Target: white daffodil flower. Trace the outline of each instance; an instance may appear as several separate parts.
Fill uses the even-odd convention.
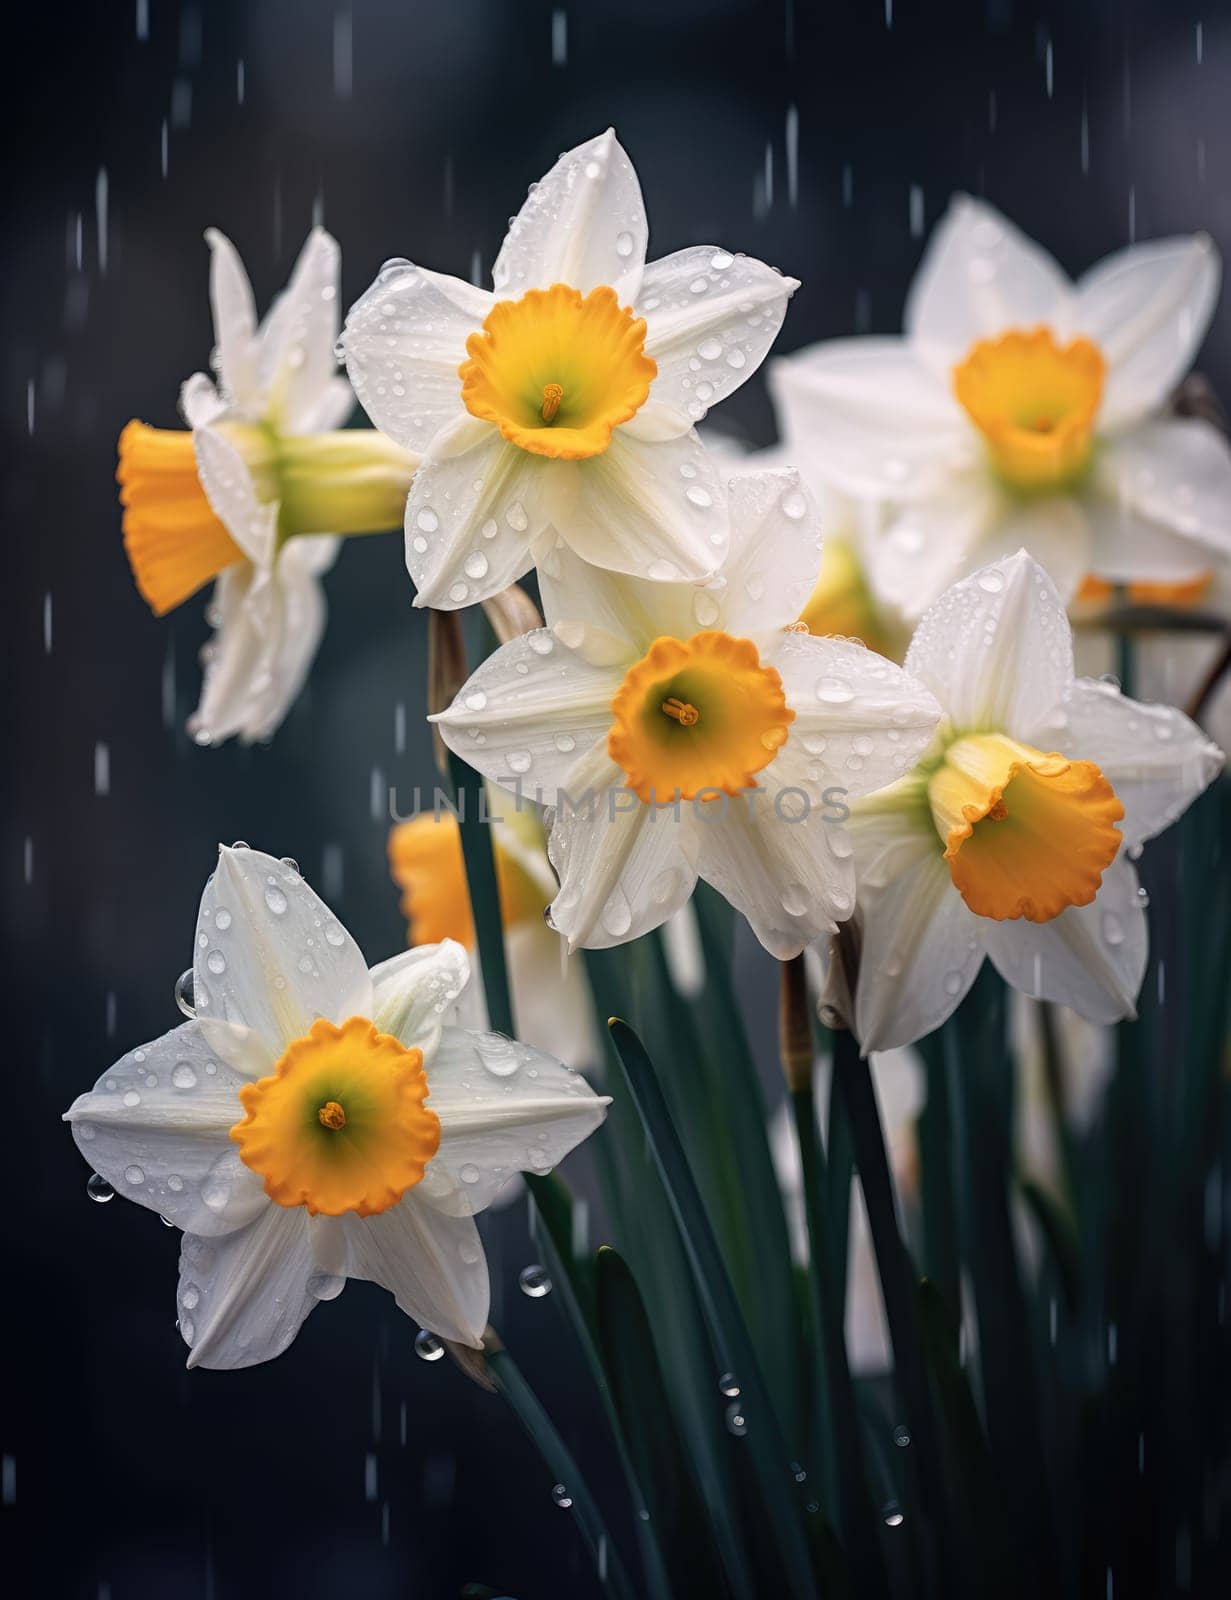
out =
[[[904,338],[851,338],[823,343],[772,365],[768,376],[788,445],[837,489],[893,507],[882,536],[870,548],[873,581],[881,597],[914,619],[953,581],[987,561],[1024,547],[1047,568],[1066,602],[1088,573],[1112,583],[1189,581],[1231,550],[1231,450],[1218,430],[1202,420],[1165,415],[1169,397],[1192,363],[1212,316],[1220,280],[1220,257],[1208,236],[1181,237],[1132,246],[1106,259],[1073,285],[1053,260],[990,206],[959,196],[935,231],[907,301]]]
[[[493,785],[487,785],[487,809],[491,826],[516,1037],[580,1069],[598,1065],[602,1058],[589,988],[579,963],[562,956],[561,940],[543,918],[557,886],[547,857],[542,827],[532,807],[522,806]],[[402,905],[412,946],[452,940],[464,946],[478,974],[478,952],[457,816],[447,811],[424,813],[395,824],[388,838],[388,855],[392,876],[403,892]],[[469,984],[460,1002],[467,1025],[484,1029],[488,1020],[481,981]]]
[[[418,604],[450,609],[490,597],[525,574],[560,539],[596,567],[665,581],[707,579],[720,565],[728,537],[722,481],[691,426],[756,370],[776,336],[797,283],[755,259],[700,245],[645,265],[648,228],[640,186],[629,158],[610,130],[561,156],[513,219],[493,270],[494,294],[401,260],[389,263],[348,315],[342,343],[351,380],[367,413],[391,438],[424,457],[405,510],[406,552]]]
[[[339,535],[396,528],[413,471],[414,458],[373,430],[341,430],[354,404],[350,384],[336,373],[340,252],[324,229],[313,229],[286,288],[258,328],[250,283],[233,245],[215,229],[209,232],[217,384],[200,372],[183,384],[179,406],[191,432],[155,429],[133,420],[119,437],[119,466],[125,547],[138,589],[157,616],[174,609],[210,580],[217,579],[210,616],[216,635],[204,654],[207,665],[201,702],[188,727],[199,744],[214,744],[236,735],[247,741],[268,739],[280,724],[303,684],[324,628],[325,602],[319,579],[337,557]]]
[[[947,716],[933,746],[908,777],[853,807],[850,830],[855,846],[860,897],[855,922],[859,960],[853,1007],[855,1031],[865,1051],[910,1043],[939,1026],[957,1007],[987,955],[1007,982],[1027,994],[1066,1004],[1093,1022],[1132,1017],[1147,957],[1147,925],[1130,853],[1177,818],[1221,769],[1222,754],[1190,720],[1172,707],[1136,703],[1109,683],[1074,678],[1071,630],[1053,582],[1023,550],[957,583],[924,615],[906,657],[906,669],[936,696]],[[831,997],[842,1015],[851,1015],[836,979]]]
[[[555,807],[548,850],[561,882],[549,915],[572,948],[615,946],[660,925],[687,900],[701,875],[745,915],[766,949],[785,959],[852,912],[855,878],[843,820],[847,802],[897,778],[925,749],[939,718],[934,699],[899,668],[847,640],[814,638],[797,619],[817,579],[820,542],[815,516],[795,473],[766,473],[730,482],[730,556],[717,582],[706,588],[658,583],[597,572],[566,549],[555,551],[539,573],[548,626],[503,646],[478,668],[437,722],[447,744],[490,778]]]
[[[349,1276],[387,1287],[406,1314],[444,1338],[478,1348],[489,1308],[488,1271],[474,1218],[518,1169],[546,1172],[601,1122],[606,1102],[561,1063],[512,1040],[448,1026],[448,1015],[469,977],[466,953],[452,942],[410,950],[369,970],[355,942],[291,864],[240,846],[224,848],[201,901],[195,947],[193,1020],[119,1060],[66,1114],[81,1153],[115,1188],[184,1230],[178,1296],[180,1333],[190,1348],[189,1367],[242,1368],[281,1354],[318,1301],[337,1297]]]

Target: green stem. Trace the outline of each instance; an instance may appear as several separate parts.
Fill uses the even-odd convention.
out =
[[[814,1092],[811,1083],[791,1090],[790,1097],[800,1155],[811,1268],[808,1279],[817,1344],[816,1375],[819,1421],[822,1432],[833,1436],[822,1441],[829,1459],[826,1477],[837,1507],[840,1530],[851,1551],[859,1596],[887,1595],[887,1579],[877,1538],[860,1441],[858,1418],[845,1341],[843,1304],[836,1289],[831,1241],[832,1221],[827,1215],[825,1160],[820,1147]]]
[[[600,1512],[574,1457],[508,1351],[490,1329],[487,1338],[487,1361],[489,1373],[541,1455],[554,1480],[569,1499],[575,1519],[593,1557],[604,1592],[617,1600],[639,1600]]]
[[[849,1116],[856,1163],[866,1206],[894,1358],[894,1373],[912,1441],[905,1480],[913,1505],[940,1537],[943,1533],[943,1462],[935,1429],[916,1309],[916,1274],[898,1229],[892,1181],[869,1066],[853,1036],[845,1029],[834,1035],[834,1070]],[[915,1529],[926,1562],[929,1553],[920,1530]]]
[[[449,753],[449,769],[459,814],[460,835],[491,1030],[513,1038],[514,1030],[511,995],[508,980],[494,851],[493,829],[484,817],[485,801],[483,779],[457,755]]]
[[[613,1018],[609,1024],[627,1086],[641,1119],[689,1259],[720,1362],[736,1372],[747,1403],[747,1437],[757,1465],[763,1515],[773,1533],[791,1594],[811,1598],[814,1588],[802,1521],[789,1497],[799,1493],[789,1466],[790,1459],[753,1347],[706,1212],[652,1065],[634,1031],[620,1019]],[[846,1574],[835,1564],[831,1579],[842,1582]]]

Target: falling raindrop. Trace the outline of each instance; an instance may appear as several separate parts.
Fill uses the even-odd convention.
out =
[[[552,1281],[545,1268],[538,1264],[530,1264],[520,1271],[518,1281],[521,1291],[529,1298],[543,1298],[552,1291]]]

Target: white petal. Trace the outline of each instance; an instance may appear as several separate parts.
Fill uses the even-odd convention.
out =
[[[1016,501],[1006,496],[1000,513],[973,555],[972,565],[983,566],[1023,550],[1045,569],[1065,604],[1070,601],[1091,568],[1093,534],[1085,500],[1080,501],[1064,493]]]
[[[713,589],[641,579],[596,568],[560,541],[540,553],[537,574],[545,618],[560,638],[592,664],[625,667],[640,657],[654,640],[665,635],[686,638],[699,627],[718,626],[721,578],[713,580]]]
[[[487,1265],[475,1223],[470,1216],[449,1216],[433,1208],[413,1188],[391,1209],[366,1219],[349,1212],[341,1220],[347,1236],[349,1276],[379,1284],[393,1294],[399,1308],[416,1322],[445,1339],[478,1348],[487,1319],[490,1296]]]
[[[245,562],[223,571],[215,585],[210,606],[211,617],[216,619],[213,637],[208,647],[200,704],[188,721],[188,731],[201,744],[218,744],[244,729],[253,680],[266,646],[260,621],[266,605],[255,591],[261,585],[268,591],[269,581],[266,575],[258,575],[253,567]]]
[[[277,502],[263,503],[258,499],[252,477],[241,454],[219,427],[196,427],[193,436],[195,457],[199,479],[213,510],[253,564],[269,567],[275,556],[278,507]]]
[[[260,404],[258,369],[257,323],[253,292],[241,260],[232,242],[216,228],[206,230],[205,239],[210,248],[210,291],[218,372],[227,400],[240,409],[256,414]]]
[[[885,813],[867,819],[856,813],[851,826],[858,861],[860,956],[856,1001],[855,1030],[865,1051],[907,1045],[933,1031],[955,1011],[977,974],[985,953],[984,920],[971,913],[952,884],[939,839],[926,818],[912,819]]]
[[[707,805],[696,827],[700,851],[698,873],[744,915],[762,945],[781,961],[799,954],[813,940],[850,915],[855,905],[855,879],[851,848],[843,828],[829,820],[829,809],[812,801],[811,795],[786,794],[769,775],[764,786],[737,796],[726,796]]]
[[[1148,955],[1148,928],[1138,893],[1137,874],[1123,853],[1104,874],[1096,899],[1087,906],[1069,908],[1051,921],[1039,924],[1022,919],[989,923],[985,931],[988,952],[1004,979],[1025,993],[1068,1005],[1092,1022],[1107,1023],[1133,1017]]]
[[[602,1123],[609,1100],[596,1095],[583,1077],[551,1056],[495,1033],[473,1034],[458,1028],[446,1028],[439,1050],[428,1071],[430,1108],[441,1121],[441,1141],[417,1194],[437,1210],[458,1216],[469,1216],[487,1207],[511,1176],[519,1171],[547,1172]]]
[[[946,381],[954,364],[961,360],[975,342],[1014,329],[1029,329],[1043,323],[1063,335],[1070,325],[1073,291],[1068,279],[1051,256],[992,207],[968,196],[958,195],[933,233],[908,297],[904,320],[908,338]]]
[[[326,606],[322,587],[310,579],[287,583],[280,581],[277,588],[278,625],[262,642],[262,657],[248,686],[249,693],[239,731],[245,742],[264,742],[272,737],[296,700],[306,680],[322,636],[326,619]],[[302,546],[296,551],[291,544],[283,548],[279,560],[280,567],[286,564],[289,556],[306,554],[307,537],[293,542]],[[337,540],[313,537],[312,542],[329,548],[328,560],[332,560]]]
[[[256,1031],[278,1057],[289,1042],[306,1034],[318,1016],[339,1024],[352,1017],[372,1017],[373,991],[367,967],[354,940],[295,869],[253,849],[220,847],[218,866],[206,886],[199,911],[193,997],[205,1037],[221,1054],[227,1051],[227,1033],[217,1022],[238,1022]]]
[[[625,773],[610,760],[604,744],[594,749],[571,776],[567,804],[562,793],[552,826],[547,852],[560,880],[561,889],[549,909],[552,925],[568,939],[570,949],[611,947],[637,937],[660,925],[687,900],[695,883],[695,832],[686,803],[678,820],[670,807],[659,809],[642,803],[625,787]]]
[[[466,284],[405,262],[387,266],[349,311],[342,340],[348,373],[358,399],[372,421],[396,442],[419,453],[426,451],[439,429],[464,414],[458,368],[466,358],[466,339],[479,329],[493,302],[491,296]]]
[[[300,431],[304,433],[324,432],[342,428],[347,422],[355,406],[356,398],[348,377],[338,375],[332,377],[323,385],[315,402],[305,404],[300,414]]]
[[[581,558],[603,569],[664,582],[704,580],[712,576],[725,558],[728,542],[728,518],[725,489],[715,466],[694,431],[672,439],[645,440],[629,425],[615,430],[606,452],[570,465],[575,473],[576,499],[567,516],[556,516],[557,532]]]
[[[790,297],[800,284],[755,258],[733,254],[714,246],[694,246],[647,265],[633,310],[647,321],[646,354],[655,360],[659,370],[651,391],[655,399],[665,400],[699,422],[710,406],[727,397],[758,369],[779,333]]]
[[[444,1018],[466,987],[470,977],[470,964],[465,948],[451,939],[438,944],[422,945],[403,952],[370,969],[374,997],[372,1019],[379,1030],[397,1038],[403,1045],[419,1048],[429,1062],[438,1045]]]
[[[1098,764],[1126,808],[1120,827],[1126,846],[1133,847],[1167,828],[1217,776],[1223,766],[1224,755],[1188,717],[1174,707],[1141,703],[1122,695],[1115,685],[1083,679],[1075,682],[1051,727],[1038,730],[1043,747]]]
[[[951,587],[921,620],[906,656],[905,667],[933,693],[960,733],[997,729],[1020,738],[1044,724],[1066,696],[1074,680],[1071,630],[1052,581],[1038,564],[1021,552],[985,567]]]
[[[982,466],[951,476],[931,497],[896,508],[883,530],[867,541],[866,550],[870,578],[879,599],[909,620],[917,618],[952,584],[981,560],[984,542],[990,540],[1011,509],[1008,498]]]
[[[217,1239],[186,1233],[182,1241],[177,1302],[180,1333],[190,1348],[187,1366],[226,1370],[252,1366],[281,1354],[289,1345],[317,1301],[309,1286],[314,1267],[309,1214],[301,1207],[288,1208],[270,1203],[258,1218],[245,1228]]]
[[[1132,577],[1147,577],[1173,568],[1177,552],[1176,542],[1166,538],[1164,529],[1194,542],[1187,553],[1190,564],[1200,563],[1202,556],[1231,556],[1231,446],[1219,430],[1198,418],[1150,421],[1108,442],[1098,451],[1097,488],[1112,504],[1105,513],[1098,555]],[[1132,524],[1143,521],[1154,526],[1161,551],[1151,561],[1148,537],[1141,539],[1145,551],[1136,551]],[[1123,539],[1115,539],[1113,512],[1127,525]],[[1154,569],[1148,574],[1136,571],[1142,556]]]
[[[648,226],[639,182],[632,164],[611,129],[565,153],[530,192],[510,227],[492,271],[497,295],[518,298],[528,290],[564,283],[586,294],[597,286],[618,284],[625,300],[635,297],[646,252]]]
[[[406,562],[417,589],[416,605],[452,609],[491,597],[522,577],[531,568],[530,541],[544,530],[550,517],[548,486],[553,471],[567,473],[571,464],[546,460],[504,440],[494,425],[466,415],[443,430],[414,477],[405,515]]]
[[[268,400],[268,418],[289,434],[305,433],[337,371],[336,349],[339,320],[340,249],[336,241],[321,227],[313,227],[300,253],[285,290],[275,301],[263,323],[260,338],[260,381]]]
[[[180,412],[190,429],[209,426],[223,418],[229,409],[227,400],[219,392],[213,380],[203,373],[197,371],[181,385],[178,405]]]
[[[755,636],[796,621],[817,583],[821,560],[821,531],[816,509],[794,470],[742,474],[729,483],[730,548],[721,574],[722,586],[701,592],[721,608],[709,624],[736,635]],[[694,617],[705,616],[700,597],[694,605]]]
[[[1162,408],[1176,384],[1187,373],[1204,338],[1217,300],[1222,268],[1218,251],[1206,234],[1135,244],[1101,261],[1077,284],[1074,329],[1097,342],[1109,366],[1100,413],[1100,428],[1121,428]]]
[[[1150,583],[1183,584],[1208,574],[1215,560],[1208,547],[1150,520],[1126,504],[1093,494],[1086,497],[1083,506],[1090,532],[1088,565],[1090,573],[1112,584]]]
[[[603,1049],[597,1033],[592,1000],[581,959],[567,954],[566,942],[540,922],[522,922],[506,929],[505,937],[516,1037],[533,1048],[555,1054],[568,1065],[582,1070],[602,1063]]]
[[[448,709],[432,718],[448,746],[486,775],[507,788],[523,783],[525,790],[553,804],[557,786],[568,788],[579,761],[591,750],[604,747],[612,724],[611,704],[623,676],[619,669],[592,666],[545,628],[516,639],[496,650],[471,676]]]
[[[941,716],[941,707],[926,688],[901,668],[850,640],[783,633],[767,660],[781,675],[789,707],[795,712],[786,743],[771,765],[772,783],[805,785],[812,788],[836,787],[843,796],[860,796],[891,783],[909,770],[931,741]]]
[[[900,501],[935,492],[949,474],[978,456],[974,431],[957,404],[947,380],[941,382],[904,339],[865,337],[827,341],[770,363],[766,375],[787,443],[811,470],[845,493]]]
[[[211,1049],[197,1023],[190,1022],[129,1053],[101,1075],[93,1090],[78,1097],[66,1115],[82,1157],[122,1195],[161,1214],[182,1229],[201,1234],[224,1234],[246,1225],[271,1203],[264,1194],[262,1178],[244,1166],[228,1133],[244,1116],[238,1091],[249,1075],[235,1071]],[[264,1052],[264,1071],[273,1071],[274,1056]]]

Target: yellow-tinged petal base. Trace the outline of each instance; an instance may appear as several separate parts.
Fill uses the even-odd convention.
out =
[[[458,821],[451,812],[439,816],[425,814],[394,825],[388,840],[388,854],[392,879],[403,891],[401,909],[408,922],[408,943],[418,945],[452,939],[473,950],[476,942]],[[509,851],[501,847],[497,825],[495,847],[497,882],[503,925],[508,928],[524,922],[540,923],[549,897]]]
[[[807,631],[815,636],[852,638],[883,655],[900,659],[900,649],[879,616],[859,558],[851,544],[839,537],[826,537],[822,545],[821,566],[816,585],[799,617]]]
[[[1054,489],[1078,477],[1088,462],[1106,370],[1105,360],[1093,342],[1080,337],[1061,347],[1046,326],[1029,331],[1012,330],[995,339],[977,341],[952,374],[956,397],[985,437],[996,471],[1012,486],[1025,491]]]
[[[951,744],[928,781],[927,796],[954,884],[972,911],[995,920],[1049,921],[1070,906],[1087,905],[1095,898],[1103,873],[1116,856],[1122,837],[1115,825],[1125,810],[1097,764],[1045,753],[998,733],[964,737]]]
[[[420,1051],[378,1031],[368,1019],[353,1017],[339,1027],[319,1018],[307,1035],[293,1041],[278,1062],[274,1074],[239,1090],[246,1115],[230,1132],[246,1165],[263,1176],[265,1191],[278,1205],[303,1206],[312,1214],[372,1216],[388,1209],[419,1181],[440,1143],[439,1120],[424,1104],[429,1092]]]
[[[156,616],[168,613],[224,570],[245,557],[221,521],[214,514],[198,478],[192,433],[186,431],[155,429],[133,419],[120,434],[117,476],[124,513],[122,523],[125,549],[137,588]]]
[[[755,774],[772,761],[787,739],[794,712],[788,707],[778,671],[762,664],[753,642],[714,631],[697,634],[685,641],[663,636],[627,673],[612,702],[614,724],[608,736],[608,754],[626,773],[627,785],[646,803],[696,798],[703,790],[735,795],[753,785]]]
[[[467,338],[468,359],[459,366],[463,403],[474,416],[496,423],[504,438],[532,453],[557,459],[582,460],[607,450],[614,427],[628,421],[645,402],[658,367],[644,352],[646,322],[620,306],[614,289],[603,285],[586,294],[558,283],[547,290],[532,289],[519,299],[496,302],[480,330]]]

